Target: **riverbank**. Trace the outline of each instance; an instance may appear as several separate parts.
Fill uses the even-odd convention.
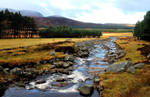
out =
[[[94,40],[88,40],[81,42],[76,42],[71,40],[67,40],[62,42],[51,43],[33,46],[23,47],[5,50],[0,51],[1,58],[0,59],[0,75],[1,75],[0,79],[1,95],[5,93],[4,97],[8,97],[11,95],[15,95],[12,97],[16,97],[23,94],[29,97],[35,96],[53,95],[53,97],[58,97],[59,94],[63,97],[67,97],[72,95],[72,97],[80,97],[79,92],[83,95],[87,93],[88,95],[92,95],[92,97],[98,97],[100,93],[101,97],[149,97],[150,93],[150,89],[149,84],[150,80],[150,59],[150,42],[143,41],[141,40],[137,40],[130,36],[122,36],[117,38],[109,38],[103,37],[102,36],[103,40],[98,39]],[[96,91],[98,90],[99,94]]]
[[[149,87],[150,81],[150,69],[149,56],[150,42],[143,41],[141,40],[137,40],[132,37],[126,37],[122,38],[118,38],[116,41],[116,42],[126,53],[126,55],[114,63],[117,64],[121,63],[118,66],[122,66],[121,69],[122,70],[118,70],[119,67],[116,69],[112,69],[111,67],[111,70],[115,70],[115,72],[113,71],[105,73],[99,75],[100,77],[101,96],[102,97],[149,97],[150,93],[150,85]],[[128,62],[128,65],[126,65],[127,67],[122,67],[124,66],[125,66],[123,62]],[[114,64],[113,66],[115,66]]]
[[[12,72],[16,75],[17,74],[20,79],[21,80],[17,81],[14,80],[16,84],[13,85],[13,88],[9,87],[4,96],[5,97],[9,97],[6,95],[10,95],[15,92],[15,97],[19,95],[20,95],[26,91],[27,88],[28,92],[24,93],[29,96],[28,93],[30,93],[36,89],[42,90],[46,91],[48,89],[49,91],[53,90],[57,90],[58,94],[61,92],[65,91],[65,95],[69,95],[70,92],[79,96],[84,95],[88,96],[93,95],[92,97],[98,97],[99,95],[96,91],[101,89],[97,86],[99,85],[94,85],[94,84],[99,82],[99,78],[96,77],[98,76],[100,71],[104,71],[105,73],[105,68],[109,66],[109,64],[114,62],[125,55],[123,50],[113,42],[117,39],[115,38],[109,38],[111,39],[98,40],[100,39],[74,43],[71,41],[61,42],[53,44],[44,45],[44,48],[42,45],[42,49],[46,50],[50,54],[46,56],[55,56],[53,57],[46,57],[47,59],[45,60],[41,60],[39,63],[36,59],[36,62],[35,60],[31,62],[33,64],[26,65],[20,64],[18,67],[18,64],[11,65],[5,64],[8,66],[7,67],[11,66],[7,70],[8,74],[11,74]],[[14,87],[23,87],[26,89],[21,92],[22,89],[17,89]],[[59,54],[57,55],[61,54],[61,57],[56,56],[58,52]],[[45,58],[45,57],[41,52],[41,57]],[[35,96],[35,94],[30,94],[30,96]],[[2,68],[6,69],[3,67],[6,65],[2,65]],[[37,94],[41,92],[39,91],[38,90]],[[27,77],[23,76],[27,74]],[[95,91],[94,88],[98,90]],[[80,93],[82,95],[79,95],[79,91]],[[33,76],[28,76],[28,75],[32,75]],[[2,72],[6,73],[5,71]],[[37,50],[32,50],[35,51]],[[39,52],[34,52],[37,53]],[[42,77],[37,77],[40,76]],[[28,78],[30,79],[25,79]],[[53,92],[54,93],[57,91]]]
[[[84,46],[79,43],[84,40],[85,39],[80,39],[80,42],[76,44],[74,40],[69,39],[61,42],[57,42],[45,44],[38,45],[32,46],[23,47],[8,49],[1,50],[0,53],[1,58],[0,59],[0,87],[1,85],[0,91],[1,96],[3,95],[5,91],[9,86],[13,86],[26,87],[26,84],[29,84],[29,82],[39,76],[43,76],[49,74],[61,73],[62,74],[70,74],[70,72],[72,72],[74,64],[74,57],[77,56],[87,57],[89,53],[89,48],[91,48],[90,50],[94,47],[95,43],[95,42],[92,38],[88,39],[92,41],[86,41],[85,43],[89,44],[85,46],[85,48],[80,47],[80,46]],[[55,85],[62,86],[66,84],[67,83],[63,82],[59,84],[55,84]],[[41,80],[36,83],[42,83],[46,81],[41,81]],[[79,52],[80,50],[80,54]]]

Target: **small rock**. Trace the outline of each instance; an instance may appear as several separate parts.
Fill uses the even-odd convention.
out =
[[[68,79],[62,78],[61,77],[55,80],[58,82],[63,82],[67,80]]]
[[[69,84],[66,82],[55,82],[51,84],[53,85],[51,86],[59,87],[63,87]]]
[[[38,80],[34,83],[37,84],[42,84],[47,82],[44,80]]]
[[[49,56],[55,56],[56,54],[57,53],[53,50],[52,51],[51,50],[49,54],[51,55]]]
[[[42,63],[38,62],[35,64],[39,65]]]
[[[53,69],[55,68],[55,65],[50,65],[50,68]]]
[[[140,69],[144,67],[145,64],[143,63],[139,63],[133,66],[137,69]]]
[[[131,73],[135,73],[135,68],[132,66],[128,68],[127,71],[127,72]]]
[[[70,64],[69,63],[65,63],[64,62],[63,67],[66,68],[70,67]]]
[[[66,54],[65,59],[65,61],[74,61],[74,57],[71,55]]]
[[[95,83],[99,83],[100,81],[100,80],[97,76],[94,80]]]
[[[25,84],[21,83],[17,83],[15,84],[19,87],[21,87],[25,88]]]
[[[40,90],[44,90],[44,91],[50,88],[51,87],[47,85],[42,87],[36,86],[34,87],[38,89]]]
[[[17,67],[13,69],[9,72],[12,74],[19,75],[22,73],[22,69],[21,69]]]
[[[57,68],[63,68],[63,64],[65,64],[65,62],[61,61],[57,62],[54,62],[53,65]]]
[[[11,69],[8,68],[4,68],[3,71],[5,74],[9,74],[9,70]]]
[[[91,96],[93,93],[94,89],[93,85],[84,85],[80,87],[79,86],[79,91],[82,96]]]
[[[4,68],[1,66],[0,67],[0,71],[3,71]]]
[[[150,58],[150,52],[147,57],[149,60]]]

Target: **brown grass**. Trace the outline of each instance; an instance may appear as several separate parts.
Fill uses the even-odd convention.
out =
[[[36,39],[0,39],[0,49],[16,48],[21,47],[30,46],[42,44],[52,43],[57,42],[61,42],[66,40],[67,39],[69,38],[38,38]],[[94,39],[96,38],[71,38],[72,41],[81,41]]]

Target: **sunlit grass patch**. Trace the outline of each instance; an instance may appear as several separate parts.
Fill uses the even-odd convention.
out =
[[[150,81],[150,64],[148,64],[142,69],[137,69],[135,73],[136,74],[126,73],[128,72],[120,73],[114,73],[100,74],[100,79],[101,81],[100,86],[105,88],[104,89],[101,93],[102,93],[103,97],[149,97],[150,89],[150,85],[149,87]]]
[[[122,97],[131,91],[130,90],[130,89],[135,88],[136,88],[136,85],[137,87],[139,83],[136,83],[136,80],[132,74],[124,73],[119,74],[118,72],[118,74],[108,73],[109,74],[100,75],[100,80],[102,80],[100,84],[101,87],[104,87],[104,91],[103,89],[102,94],[103,96],[101,97]]]
[[[66,41],[67,39],[71,39],[72,41],[77,42],[87,40],[97,39],[95,38],[39,38],[37,39],[0,39],[0,49],[16,48],[21,47],[30,46],[42,44],[52,43]]]
[[[132,37],[133,35],[133,33],[131,32],[123,32],[125,33],[121,32],[120,33],[118,32],[119,33],[115,32],[117,33],[113,32],[102,32],[102,34],[101,38],[103,39],[111,37]]]
[[[144,41],[136,40],[132,38],[130,39],[126,38],[122,39],[121,38],[117,40],[116,43],[122,48],[126,51],[126,53],[125,57],[121,58],[118,62],[126,61],[126,59],[131,59],[133,63],[143,62],[146,61],[146,57],[142,55],[140,51],[138,49],[144,46],[141,44],[148,44],[148,42]]]

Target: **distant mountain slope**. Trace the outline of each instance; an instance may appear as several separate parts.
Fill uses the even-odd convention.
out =
[[[108,29],[109,27],[109,29],[116,28],[120,29],[123,28],[133,28],[134,26],[135,25],[123,24],[109,24],[111,23],[107,24],[103,24],[89,23],[82,22],[67,18],[59,16],[50,16],[48,17],[34,17],[34,18],[37,23],[39,27],[46,27],[50,26],[54,25],[52,26],[65,25],[70,26],[78,28],[102,28],[106,29],[104,28]]]
[[[87,23],[82,22],[67,18],[63,17],[54,16],[51,16],[47,17],[35,17],[34,16],[35,20],[39,26],[40,27],[46,27],[51,25],[56,26],[61,25],[65,25],[75,27],[96,27],[101,25],[101,24]]]
[[[20,12],[23,16],[27,16],[38,17],[43,17],[43,16],[40,12],[28,10],[20,10],[8,9],[10,12]],[[7,8],[0,8],[0,10],[5,10]]]

